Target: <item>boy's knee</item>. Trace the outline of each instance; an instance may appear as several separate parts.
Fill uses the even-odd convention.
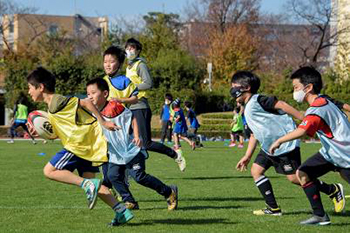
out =
[[[52,176],[51,175],[52,172],[55,171],[55,167],[53,167],[49,162],[48,165],[47,163],[43,169],[43,173],[45,177],[51,179]]]
[[[136,174],[135,173],[134,179],[137,183],[142,184],[143,184],[146,179],[147,175],[145,172],[141,172]]]
[[[300,170],[297,170],[296,173],[296,175],[301,185],[307,184],[306,183],[310,180],[307,174],[307,173],[304,172]]]
[[[251,174],[254,179],[255,180],[259,178],[260,176],[264,175],[264,170],[261,169],[257,166],[259,165],[253,164],[253,166],[251,168]]]
[[[287,175],[287,179],[294,184],[299,185],[300,185],[299,179],[298,178],[296,174],[292,174],[294,175]]]
[[[116,174],[112,172],[108,172],[107,177],[109,181],[113,183],[115,182],[119,182],[123,181],[123,177],[118,174]]]

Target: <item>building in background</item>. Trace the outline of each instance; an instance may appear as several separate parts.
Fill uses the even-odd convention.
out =
[[[349,79],[350,69],[350,0],[332,0],[332,7],[335,13],[331,24],[331,28],[332,34],[339,33],[339,35],[336,39],[335,46],[332,47],[331,52],[331,59],[332,63],[331,64],[336,70],[340,75],[341,79],[347,80]]]
[[[44,35],[50,35],[54,36],[58,33],[64,33],[66,39],[79,40],[79,45],[76,50],[76,54],[80,54],[84,52],[84,50],[97,48],[108,34],[108,17],[87,17],[77,14],[73,16],[62,16],[33,14],[15,14],[13,15],[5,15],[0,22],[2,23],[1,27],[0,44],[0,60],[6,50],[16,53],[34,44]],[[5,79],[4,75],[0,73],[0,125],[9,125],[9,109],[5,109],[5,101],[4,97],[5,89]]]

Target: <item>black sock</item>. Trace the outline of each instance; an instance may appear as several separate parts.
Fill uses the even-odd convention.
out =
[[[324,193],[328,195],[329,195],[335,192],[336,190],[336,189],[335,185],[331,184],[328,184],[320,180],[315,180],[314,183],[318,185],[317,186],[320,192]]]
[[[321,200],[320,191],[319,193],[318,185],[317,185],[313,182],[309,182],[302,186],[303,189],[310,203],[313,210],[313,214],[321,217],[325,215],[325,213]]]
[[[260,176],[255,182],[256,186],[257,186],[261,193],[264,198],[267,205],[272,208],[278,208],[277,202],[276,202],[273,191],[272,186],[268,178],[264,176]]]

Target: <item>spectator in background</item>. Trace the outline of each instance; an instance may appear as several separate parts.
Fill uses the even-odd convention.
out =
[[[169,144],[170,143],[172,142],[172,123],[170,120],[171,102],[172,104],[173,99],[172,95],[170,93],[166,93],[165,96],[165,101],[160,114],[160,119],[162,127],[161,136],[161,143],[164,143],[165,141],[166,136]]]

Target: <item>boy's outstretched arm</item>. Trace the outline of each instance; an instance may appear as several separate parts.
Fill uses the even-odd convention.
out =
[[[276,140],[271,146],[269,150],[270,154],[274,154],[275,150],[279,148],[282,143],[283,145],[283,143],[297,139],[303,136],[307,133],[307,131],[301,128],[298,128],[293,131]]]
[[[132,97],[124,98],[112,98],[112,99],[121,103],[130,104],[136,104],[138,101],[138,97],[136,96],[130,96]]]
[[[275,108],[278,109],[279,109],[294,117],[295,118],[300,119],[298,120],[303,120],[304,116],[303,114],[285,102],[283,101],[278,100],[275,105]]]
[[[113,123],[114,122],[109,121],[105,121],[98,110],[94,105],[89,99],[81,99],[80,101],[80,105],[92,113],[97,119],[100,124],[104,127],[109,130],[114,131],[120,128]]]
[[[255,135],[251,134],[249,141],[247,150],[245,154],[236,165],[236,169],[240,171],[244,171],[247,169],[247,165],[248,165],[254,152],[257,145],[257,139],[253,136]]]
[[[137,122],[136,118],[133,117],[132,122],[133,131],[134,137],[133,142],[136,146],[141,147],[142,147],[142,142],[139,136],[139,131]]]

